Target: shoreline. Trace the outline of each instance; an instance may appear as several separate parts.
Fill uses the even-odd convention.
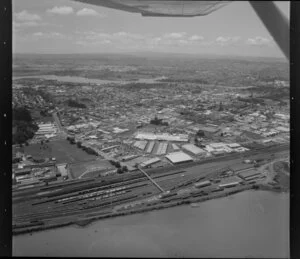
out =
[[[77,227],[83,228],[97,221],[105,219],[118,217],[147,212],[169,208],[189,204],[196,203],[200,203],[211,200],[215,199],[222,198],[236,194],[244,191],[248,191],[252,190],[257,191],[269,191],[279,193],[284,193],[289,192],[289,189],[283,187],[278,185],[275,187],[263,184],[253,184],[251,185],[245,185],[223,190],[224,191],[210,193],[206,195],[202,195],[197,197],[190,196],[187,198],[181,198],[175,201],[169,201],[162,202],[161,200],[156,204],[149,204],[140,208],[133,209],[129,210],[120,211],[108,214],[96,216],[86,219],[75,220],[68,222],[49,225],[40,225],[29,228],[21,229],[13,229],[12,234],[13,236],[17,236],[39,232],[54,229],[65,227],[73,225]]]

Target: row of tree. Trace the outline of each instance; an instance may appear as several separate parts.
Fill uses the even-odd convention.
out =
[[[97,157],[98,153],[96,151],[89,147],[87,147],[81,144],[83,143],[79,141],[77,142],[76,142],[74,137],[70,136],[68,136],[67,139],[68,140],[70,144],[76,144],[78,148],[80,148],[86,152],[87,153],[92,155],[96,155]]]
[[[127,166],[121,166],[120,162],[112,160],[108,161],[117,168],[117,173],[119,174],[123,174],[124,172],[128,172],[128,170]]]

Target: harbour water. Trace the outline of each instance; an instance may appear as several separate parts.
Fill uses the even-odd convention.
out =
[[[83,77],[75,76],[66,76],[46,75],[32,75],[28,76],[14,76],[13,78],[14,80],[23,79],[35,79],[52,80],[62,82],[74,83],[89,84],[103,85],[104,84],[114,84],[123,85],[125,84],[136,83],[153,84],[158,82],[158,80],[164,79],[167,77],[147,78],[141,78],[135,81],[133,80],[125,80],[127,81],[121,80],[113,80],[95,79]]]
[[[46,256],[115,257],[224,257],[289,258],[289,194],[275,193],[267,191],[247,191],[228,197],[200,203],[198,207],[192,207],[187,205],[161,210],[104,220],[95,222],[83,228],[74,226],[17,236],[13,237],[13,256]]]

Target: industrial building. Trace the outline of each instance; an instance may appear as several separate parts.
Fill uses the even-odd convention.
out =
[[[196,183],[195,184],[194,186],[197,188],[200,188],[205,187],[211,185],[211,183],[208,179],[207,181],[204,181]]]
[[[240,178],[236,176],[230,176],[232,177],[228,177],[222,180],[222,181],[219,185],[219,187],[224,188],[232,187],[237,185],[242,181],[241,178]]]
[[[183,145],[182,148],[187,151],[193,154],[194,155],[205,155],[206,153],[206,151],[198,147],[193,144],[185,144],[187,145]]]
[[[149,160],[145,161],[140,164],[141,167],[146,167],[152,165],[161,161],[158,157],[154,158],[153,158]]]
[[[162,142],[164,143],[159,143],[159,144],[156,154],[159,155],[165,154],[167,150],[168,144],[167,142]]]
[[[249,179],[251,176],[251,178],[255,176],[258,177],[262,176],[261,175],[261,173],[255,170],[251,169],[252,170],[249,170],[239,173],[239,176],[245,180]]]
[[[149,144],[146,150],[147,153],[151,153],[155,144],[155,143],[156,142],[152,141],[150,142],[149,143]]]
[[[184,134],[170,135],[172,134],[164,133],[160,134],[146,133],[142,133],[140,132],[136,134],[135,139],[148,140],[156,140],[171,141],[184,142],[188,142],[188,135]]]
[[[173,151],[174,150],[180,150],[180,149],[176,144],[172,144]]]
[[[166,158],[174,164],[179,164],[181,163],[193,161],[192,157],[191,157],[187,154],[186,153],[179,151],[181,152],[174,152],[167,155]]]
[[[133,146],[138,148],[142,150],[144,150],[148,142],[146,141],[136,141]]]

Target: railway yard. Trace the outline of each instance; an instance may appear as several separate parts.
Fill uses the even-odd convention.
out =
[[[158,209],[185,204],[199,202],[228,195],[245,190],[254,189],[285,190],[278,181],[274,180],[276,175],[271,176],[274,161],[278,161],[289,158],[289,144],[278,144],[237,154],[233,154],[209,159],[202,162],[182,164],[178,166],[171,166],[163,170],[139,169],[122,175],[110,175],[94,178],[75,179],[57,183],[40,184],[29,189],[13,188],[12,198],[13,202],[13,234],[19,234],[74,224],[83,226],[95,220]],[[282,175],[289,178],[288,174]]]

